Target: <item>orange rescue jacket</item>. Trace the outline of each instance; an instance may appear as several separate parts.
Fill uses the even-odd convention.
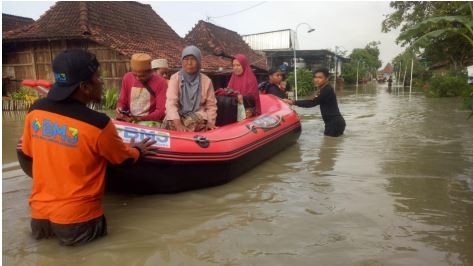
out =
[[[39,219],[47,219],[54,223],[67,224],[85,222],[103,215],[101,201],[103,194],[107,161],[113,164],[119,164],[136,161],[139,157],[139,151],[126,145],[118,135],[115,127],[108,116],[90,109],[80,102],[72,100],[57,102],[46,98],[37,101],[30,109],[26,117],[22,142],[22,150],[24,154],[32,158],[33,186],[29,202],[32,210],[32,218]]]

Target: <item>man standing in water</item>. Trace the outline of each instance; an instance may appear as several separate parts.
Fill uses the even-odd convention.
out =
[[[103,195],[107,161],[113,164],[130,164],[147,155],[156,154],[151,145],[156,142],[146,139],[138,143],[131,142],[131,146],[125,145],[119,136],[115,127],[108,116],[90,109],[85,105],[90,102],[101,100],[103,86],[98,69],[99,65],[95,55],[80,49],[70,49],[62,52],[54,59],[52,66],[56,82],[46,97],[34,103],[26,116],[22,142],[22,152],[32,159],[32,191],[29,201],[32,213],[31,226],[33,238],[38,239],[57,237],[62,245],[80,245],[107,234],[107,226],[101,202]]]
[[[320,105],[321,112],[325,125],[325,129],[324,134],[328,136],[337,137],[343,134],[346,124],[344,119],[340,112],[338,107],[336,95],[328,80],[329,74],[328,70],[325,68],[315,70],[314,83],[318,89],[315,96],[309,100],[301,100],[295,101],[287,99],[282,100],[288,104],[308,108]]]

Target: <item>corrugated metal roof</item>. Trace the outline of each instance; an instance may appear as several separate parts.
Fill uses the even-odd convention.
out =
[[[296,50],[299,49],[296,32],[287,28],[286,30],[275,31],[253,34],[246,35],[242,35],[242,37],[250,46],[254,50],[276,50],[291,49],[295,46]]]

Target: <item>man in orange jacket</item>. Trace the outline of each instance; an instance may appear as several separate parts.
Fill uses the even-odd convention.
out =
[[[27,114],[22,141],[22,152],[33,159],[33,183],[31,196],[29,201],[32,212],[31,226],[33,237],[37,239],[57,237],[62,245],[80,245],[107,234],[107,227],[101,203],[103,195],[107,161],[112,164],[130,164],[147,155],[156,154],[152,146],[155,142],[148,139],[126,146],[118,135],[115,127],[108,116],[90,109],[85,105],[90,102],[101,100],[103,86],[98,69],[99,65],[95,55],[80,49],[71,49],[61,52],[54,60],[52,66],[56,82],[46,97],[35,102]]]

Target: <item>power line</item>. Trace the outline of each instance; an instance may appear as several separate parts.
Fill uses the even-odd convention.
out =
[[[238,14],[246,11],[256,7],[265,3],[267,3],[264,1],[257,4],[241,10],[235,12],[220,16],[210,17],[212,16],[207,16],[207,20],[216,19],[221,18]]]

